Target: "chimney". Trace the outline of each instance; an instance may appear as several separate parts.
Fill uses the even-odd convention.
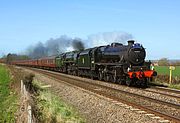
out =
[[[135,41],[133,40],[129,40],[128,43],[129,46],[134,44]]]

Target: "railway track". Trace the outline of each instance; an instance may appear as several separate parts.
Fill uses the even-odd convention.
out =
[[[173,98],[177,98],[175,99],[180,100],[180,91],[175,89],[171,89],[162,87],[153,87],[155,86],[148,88],[147,89],[143,89],[135,87],[129,87],[136,90],[142,89],[141,90],[141,91],[154,93],[166,96]],[[125,85],[120,85],[118,86],[127,87],[126,85]],[[112,84],[114,84],[113,82]],[[116,83],[115,85],[117,85]]]
[[[159,87],[155,86],[156,87],[150,87],[156,90],[158,90],[171,93],[178,94],[180,95],[180,90],[172,89],[163,87]]]
[[[162,101],[136,94],[121,90],[116,89],[101,85],[93,83],[89,81],[84,82],[84,79],[76,77],[77,78],[71,77],[73,76],[66,75],[59,73],[36,69],[31,69],[53,78],[59,80],[57,81],[62,81],[67,82],[72,85],[77,86],[95,93],[109,98],[115,101],[121,102],[131,106],[137,109],[138,111],[138,109],[151,113],[169,120],[175,122],[179,122],[180,120],[180,105],[175,104]],[[177,112],[178,113],[168,113],[170,111],[166,111],[167,108],[172,109],[173,109],[172,112],[173,112],[173,110]],[[147,101],[149,102],[144,104],[143,102],[147,102]],[[165,110],[163,106],[167,107],[166,108]],[[150,105],[150,104],[147,103],[153,103]],[[157,105],[159,105],[156,107],[154,106]],[[155,104],[156,105],[152,105],[153,104]],[[137,101],[138,100],[140,101]]]
[[[140,89],[145,92],[149,92],[158,94],[166,96],[173,98],[175,98],[179,100],[180,100],[180,91],[179,90],[162,87],[152,86],[150,88],[144,89],[139,88],[135,87],[129,87],[135,89],[135,90],[139,90]],[[126,85],[118,85],[120,86],[127,87]],[[112,83],[113,84],[117,85],[118,84]],[[104,82],[103,80],[102,82]]]
[[[179,91],[175,90],[172,91],[171,89],[167,89],[163,88],[164,89],[160,88],[162,89],[156,88],[152,87],[154,88],[146,89],[145,91],[159,94],[164,95],[170,97],[175,98],[180,100],[180,95]]]

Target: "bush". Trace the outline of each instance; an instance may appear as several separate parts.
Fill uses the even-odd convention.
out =
[[[158,75],[155,80],[157,82],[164,83],[168,83],[169,85],[169,75]],[[174,77],[172,77],[172,83],[175,84],[180,84],[180,77],[176,76]]]

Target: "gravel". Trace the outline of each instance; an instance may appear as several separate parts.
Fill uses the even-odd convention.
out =
[[[97,81],[95,82],[102,85],[106,85],[106,86],[121,90],[127,91],[133,93],[138,94],[149,97],[160,100],[167,102],[173,103],[176,104],[180,104],[180,97],[179,99],[175,98],[160,94],[153,92],[155,93],[149,92],[148,92],[144,89],[138,89],[125,86],[121,86],[117,84],[108,83],[99,81]]]
[[[51,85],[50,89],[62,99],[69,104],[73,105],[80,113],[86,120],[89,123],[96,123],[94,122],[103,123],[152,123],[156,123],[160,120],[162,121],[163,119],[159,119],[153,118],[155,119],[151,118],[155,116],[151,115],[145,115],[148,113],[142,113],[144,112],[139,113],[137,113],[141,111],[137,111],[126,105],[109,99],[85,90],[78,87],[72,86],[68,84],[62,83],[52,78],[47,77],[38,73],[34,72],[36,76],[35,79],[46,85],[47,84]],[[25,70],[29,72],[31,71],[29,70]],[[169,121],[165,121],[163,122],[167,122]]]

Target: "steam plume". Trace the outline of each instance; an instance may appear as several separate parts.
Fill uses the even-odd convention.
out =
[[[115,31],[113,32],[107,32],[95,34],[89,36],[88,39],[90,43],[88,45],[92,46],[96,46],[105,45],[109,44],[113,42],[118,42],[124,44],[128,41],[127,40],[131,39],[134,37],[130,34],[125,32]]]
[[[28,49],[28,56],[32,58],[36,58],[45,57],[47,54],[47,48],[42,44],[44,43],[39,42],[36,46],[32,47],[34,46],[30,46]]]
[[[27,50],[27,53],[26,54],[31,58],[39,58],[48,56],[57,55],[64,52],[75,50],[82,50],[84,49],[84,45],[81,39],[80,38],[76,38],[74,39],[70,38],[65,35],[63,35],[58,38],[54,39],[52,38],[46,41],[44,44],[40,42],[34,46],[30,46]]]
[[[117,32],[107,32],[90,35],[86,41],[87,42],[84,46],[83,40],[79,38],[73,38],[75,39],[65,36],[67,35],[63,35],[58,38],[52,38],[48,40],[44,43],[39,42],[38,44],[34,46],[30,46],[27,50],[27,52],[26,54],[31,58],[38,58],[55,55],[69,51],[76,50],[80,51],[84,49],[85,47],[85,45],[90,48],[97,46],[105,45],[110,44],[114,42],[117,42],[125,44],[126,41],[133,38],[134,37],[130,34],[125,32],[119,32],[115,31]]]
[[[78,50],[79,51],[84,50],[85,46],[84,48],[84,44],[81,39],[77,38],[72,41],[72,45],[74,50]]]
[[[72,40],[72,39],[64,35],[59,38],[54,39],[52,38],[47,41],[46,41],[45,45],[46,45],[48,51],[48,55],[50,56],[53,55],[57,55],[58,54],[66,51],[68,47],[70,47]]]

